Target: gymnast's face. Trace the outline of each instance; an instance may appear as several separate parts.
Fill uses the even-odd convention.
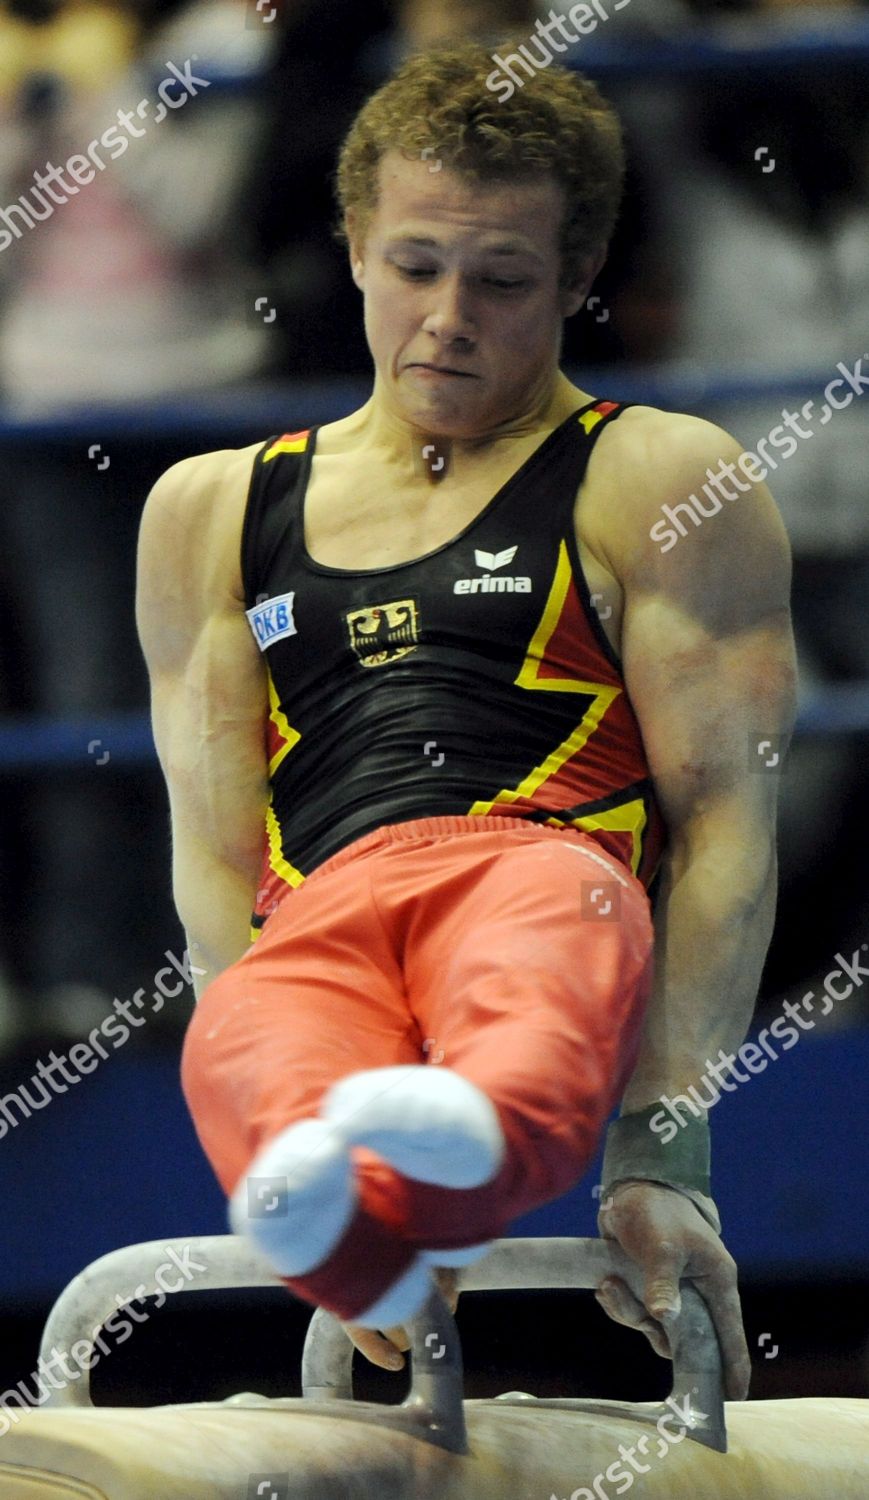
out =
[[[563,320],[582,304],[585,286],[568,293],[559,286],[559,241],[564,209],[563,191],[552,177],[540,174],[514,182],[478,186],[432,160],[406,160],[397,152],[388,152],[381,163],[379,198],[363,243],[350,231],[353,278],[364,294],[366,334],[378,377],[375,395],[396,416],[424,432],[458,438],[479,436],[536,411],[548,398],[557,371]]]

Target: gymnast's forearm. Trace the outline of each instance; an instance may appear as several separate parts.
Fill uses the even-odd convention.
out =
[[[762,839],[737,848],[711,843],[689,858],[677,842],[665,858],[660,897],[655,916],[655,971],[639,1056],[622,1100],[621,1114],[633,1113],[697,1084],[713,1062],[721,1065],[721,1053],[733,1054],[743,1042],[751,1021],[763,967],[772,933],[776,903],[777,865],[774,841]]]
[[[197,1002],[210,982],[242,956],[250,944],[250,920],[255,900],[257,883],[255,874],[216,858],[185,860],[176,847],[173,877],[173,894],[178,915],[185,931],[191,956],[197,968],[206,972],[192,975]]]

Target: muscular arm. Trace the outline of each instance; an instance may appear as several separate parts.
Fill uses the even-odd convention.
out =
[[[709,1062],[738,1048],[749,1026],[774,919],[776,892],[775,822],[779,772],[795,716],[795,656],[789,618],[790,556],[783,525],[766,486],[758,485],[691,530],[666,554],[643,533],[624,571],[623,657],[626,685],[641,726],[651,773],[669,833],[656,916],[655,978],[640,1055],[622,1102],[622,1112],[634,1111],[699,1082]],[[739,444],[711,424],[686,418],[668,484],[671,505],[700,489],[707,467],[739,456]]]
[[[613,568],[624,589],[622,652],[626,685],[641,726],[650,769],[669,834],[655,919],[655,974],[639,1055],[621,1105],[629,1117],[700,1082],[709,1064],[739,1047],[750,1022],[774,917],[776,880],[775,825],[778,775],[795,715],[795,655],[789,619],[790,557],[784,530],[770,494],[762,484],[724,504],[665,553],[648,537],[663,504],[676,505],[701,492],[707,469],[739,457],[739,444],[712,424],[658,413],[617,479],[618,492],[629,496],[613,538]],[[614,1319],[643,1329],[659,1353],[670,1353],[669,1323],[679,1307],[679,1279],[691,1278],[709,1305],[721,1345],[728,1396],[744,1399],[751,1375],[732,1258],[692,1202],[640,1170],[617,1185],[598,1217],[602,1234],[616,1239],[645,1272],[642,1304],[619,1277],[605,1278],[597,1295]]]
[[[241,521],[253,451],[245,449],[185,460],[165,473],[148,496],[142,519],[138,552],[136,617],[151,684],[153,732],[168,790],[171,816],[173,897],[198,967],[207,970],[196,982],[197,999],[211,979],[242,955],[249,943],[249,921],[258,881],[268,789],[264,728],[267,694],[264,666],[244,614],[239,557]]]

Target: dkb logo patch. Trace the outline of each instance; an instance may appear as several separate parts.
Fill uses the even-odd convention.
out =
[[[293,617],[294,591],[263,601],[245,612],[260,649],[264,651],[275,642],[298,632]]]

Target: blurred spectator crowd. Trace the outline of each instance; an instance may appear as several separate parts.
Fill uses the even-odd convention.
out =
[[[101,403],[137,405],[288,380],[367,376],[370,366],[356,291],[333,233],[332,175],[340,142],[360,104],[408,49],[447,39],[528,35],[551,7],[528,0],[76,0],[0,0],[0,209],[28,191],[35,170],[69,159],[129,112],[128,147],[86,186],[0,254],[0,714],[91,718],[148,708],[148,688],[133,618],[136,532],[145,494],[162,470],[195,449],[156,427],[143,438],[100,434]],[[622,373],[663,363],[702,376],[810,377],[869,355],[869,51],[861,61],[665,76],[610,78],[601,86],[623,115],[629,150],[629,184],[609,260],[594,289],[600,301],[568,322],[562,363],[598,396],[617,396]],[[37,1031],[81,1036],[120,997],[148,984],[167,947],[184,948],[169,890],[168,819],[162,777],[112,766],[107,762],[0,773],[0,1046]],[[794,609],[804,696],[831,683],[869,680],[869,399],[854,402],[806,440],[769,480],[795,548]],[[863,766],[869,729],[861,735],[800,739],[782,781],[780,921],[763,984],[766,1001],[809,986],[836,952],[869,937],[869,902],[861,859],[869,796]],[[606,22],[607,43],[653,41],[701,24],[743,37],[771,27],[782,39],[810,22],[828,33],[866,9],[829,3],[812,10],[783,0],[721,6],[670,0],[630,0]],[[697,405],[750,447],[802,402],[774,394]],[[201,88],[157,124],[157,84],[189,61],[196,76],[233,83]],[[22,435],[14,426],[85,406],[92,410],[92,436]],[[828,1020],[867,1019],[859,999]],[[159,1020],[177,1032],[190,1005]],[[311,415],[293,408],[286,421],[302,426]]]

